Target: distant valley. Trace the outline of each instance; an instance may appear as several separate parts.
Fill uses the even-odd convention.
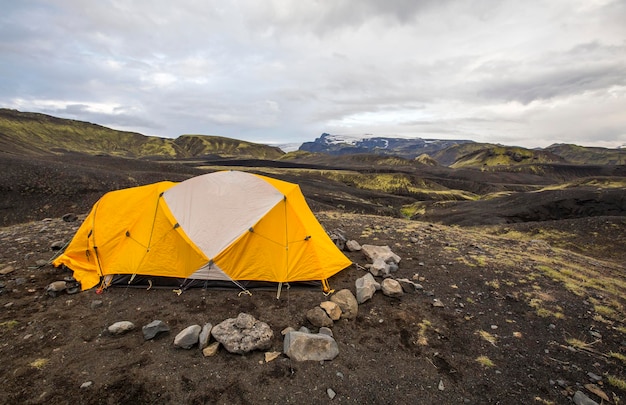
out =
[[[324,133],[313,142],[304,143],[299,150],[287,153],[276,147],[223,137],[191,134],[172,139],[115,130],[91,123],[58,118],[42,114],[0,109],[0,226],[72,212],[85,212],[107,191],[165,180],[178,181],[207,172],[221,170],[244,170],[267,175],[299,184],[313,210],[339,209],[346,212],[381,215],[460,225],[507,224],[606,216],[626,216],[626,150],[582,147],[574,145],[554,145],[544,149],[530,149],[460,140],[382,138],[352,138]]]

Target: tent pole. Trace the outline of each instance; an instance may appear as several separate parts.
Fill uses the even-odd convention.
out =
[[[280,297],[281,292],[282,288],[282,284],[284,283],[280,282],[279,281],[277,292],[276,299],[279,299]]]

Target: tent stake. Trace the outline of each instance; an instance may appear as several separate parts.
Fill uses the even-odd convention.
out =
[[[277,292],[276,299],[279,299],[280,297],[281,292],[282,288],[282,284],[284,283],[280,282],[279,281]]]

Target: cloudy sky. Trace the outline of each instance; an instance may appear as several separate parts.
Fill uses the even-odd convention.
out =
[[[535,147],[560,142],[612,147],[626,145],[626,0],[464,0],[290,0],[135,0],[0,0],[0,107],[44,113],[162,137],[176,137],[182,134],[218,135],[264,143],[310,142],[324,132],[336,134],[462,139]]]

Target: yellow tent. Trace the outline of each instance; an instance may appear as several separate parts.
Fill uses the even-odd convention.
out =
[[[275,282],[280,283],[321,280],[327,287],[326,279],[352,264],[350,260],[336,247],[310,210],[298,185],[258,175],[235,171],[223,171],[198,176],[179,183],[165,182],[109,192],[96,203],[63,254],[54,261],[55,266],[65,265],[73,271],[83,290],[91,288],[101,283],[106,287],[114,275],[137,275],[186,279]]]

